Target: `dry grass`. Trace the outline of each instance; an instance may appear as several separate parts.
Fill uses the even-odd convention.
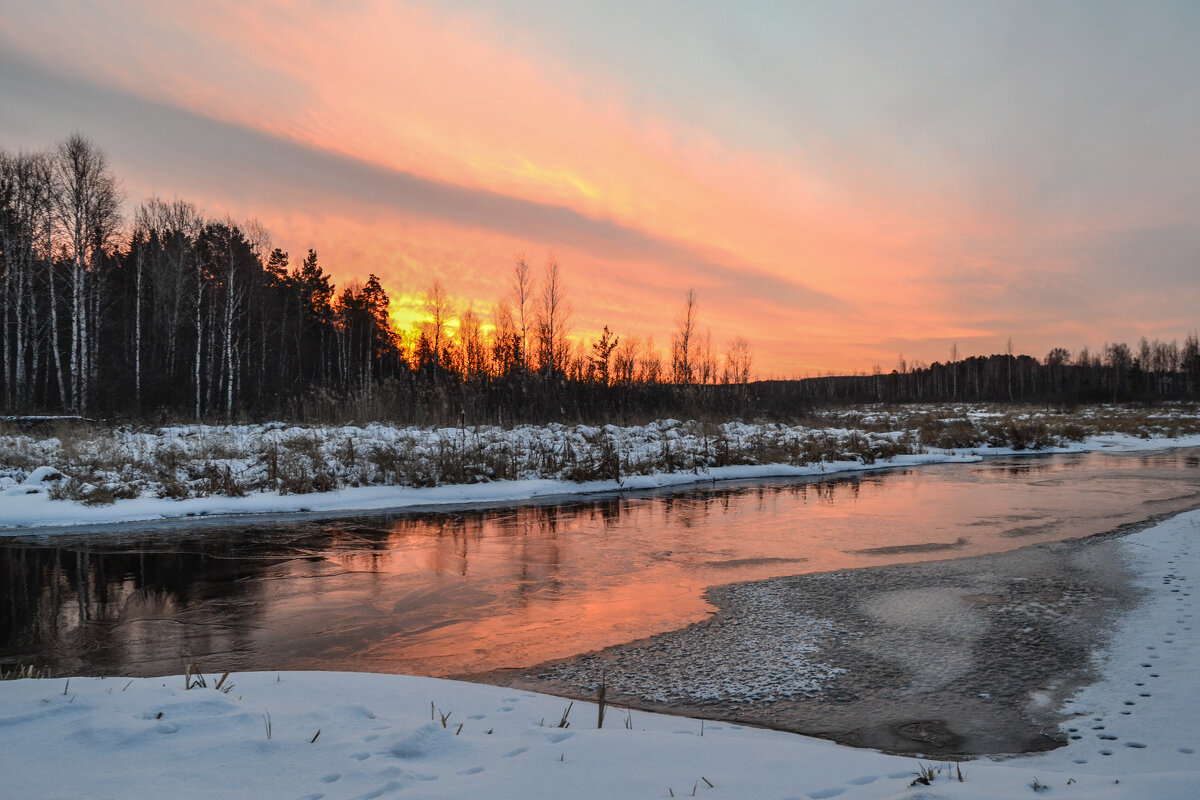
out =
[[[0,668],[0,681],[28,679],[45,679],[51,677],[48,668],[38,668],[31,665],[22,665],[18,664],[8,669]]]
[[[212,495],[237,496],[260,491],[301,494],[368,485],[430,486],[537,478],[583,481],[619,481],[626,476],[667,472],[699,472],[716,467],[763,464],[815,465],[851,461],[869,465],[931,449],[970,450],[985,446],[1035,451],[1100,435],[1119,433],[1148,438],[1200,433],[1200,405],[1177,404],[1154,407],[1095,406],[1070,409],[991,405],[935,405],[892,408],[877,406],[808,412],[799,425],[664,421],[634,429],[551,426],[513,429],[459,427],[436,430],[371,426],[366,428],[263,426],[182,426],[162,431],[103,426],[83,421],[65,421],[31,433],[0,426],[0,478],[21,481],[36,467],[51,464],[70,478],[54,490],[54,496],[98,505],[144,494],[179,499]]]

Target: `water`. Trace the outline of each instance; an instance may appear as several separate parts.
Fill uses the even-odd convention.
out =
[[[324,669],[450,675],[535,664],[682,627],[712,613],[702,594],[708,586],[777,576],[1002,551],[1037,542],[1096,534],[1125,523],[1200,506],[1200,450],[1139,455],[1031,456],[830,479],[716,487],[673,494],[605,498],[561,505],[364,517],[316,522],[242,521],[225,528],[126,530],[50,538],[0,539],[0,664],[37,664],[57,673],[146,675],[180,673],[192,661],[209,670]]]

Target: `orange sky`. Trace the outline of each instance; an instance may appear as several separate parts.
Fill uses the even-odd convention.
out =
[[[1143,62],[1192,43],[1174,19],[1104,19],[1067,40],[1043,32],[1080,28],[1066,3],[1043,19],[1035,9],[1007,3],[960,12],[951,4],[915,5],[889,24],[887,7],[849,5],[845,15],[816,4],[736,14],[720,5],[615,6],[602,18],[589,6],[364,2],[174,4],[114,2],[99,8],[63,2],[18,2],[0,26],[0,101],[21,113],[0,116],[0,148],[41,147],[78,129],[109,153],[133,205],[153,193],[190,199],[210,213],[259,218],[297,262],[310,246],[339,283],[375,272],[395,299],[398,319],[435,277],[460,303],[486,312],[507,289],[515,256],[525,253],[538,272],[549,251],[561,262],[578,334],[590,337],[603,325],[665,345],[687,288],[695,288],[716,349],[738,334],[750,340],[761,377],[846,372],[945,358],[954,342],[962,354],[1001,352],[1007,339],[1031,355],[1141,335],[1177,338],[1196,328],[1197,160],[1183,161],[1198,108],[1191,52],[1165,64]]]

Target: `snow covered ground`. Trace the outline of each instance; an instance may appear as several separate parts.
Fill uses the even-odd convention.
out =
[[[595,705],[577,703],[568,708],[568,700],[503,688],[416,677],[334,673],[239,673],[226,678],[227,692],[213,689],[218,677],[208,674],[206,687],[184,690],[184,676],[151,679],[85,678],[0,681],[0,796],[16,798],[119,798],[184,797],[341,799],[346,798],[720,797],[733,798],[875,798],[991,800],[1032,797],[1192,800],[1200,793],[1200,727],[1191,704],[1200,681],[1200,638],[1195,630],[1200,568],[1200,512],[1189,512],[1127,537],[1122,546],[1147,593],[1144,602],[1122,622],[1110,651],[1095,656],[1102,679],[1078,693],[1064,710],[1075,715],[1062,725],[1072,738],[1067,747],[1039,755],[969,761],[957,766],[934,763],[929,785],[912,783],[924,762],[778,732],[609,708],[603,730],[597,730]]]
[[[619,491],[638,491],[714,481],[807,476],[945,462],[973,462],[990,455],[1078,452],[1105,449],[1125,452],[1200,445],[1200,419],[1194,407],[1169,407],[1153,412],[1100,407],[1065,415],[1034,410],[1017,414],[980,407],[919,407],[902,411],[857,410],[826,414],[819,426],[732,422],[719,425],[665,420],[634,426],[541,426],[426,429],[385,425],[298,428],[281,424],[216,426],[192,425],[137,432],[126,428],[85,430],[83,434],[39,437],[18,433],[0,434],[0,532],[239,514],[374,511],[433,506],[462,506]]]

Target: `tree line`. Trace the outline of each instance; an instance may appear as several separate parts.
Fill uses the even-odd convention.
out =
[[[43,412],[152,418],[333,420],[351,418],[430,424],[625,419],[669,415],[784,415],[813,403],[957,400],[1147,400],[1198,396],[1200,364],[1195,334],[1180,347],[1173,342],[1106,346],[1101,353],[1053,351],[1043,360],[1011,355],[967,358],[864,375],[812,378],[796,381],[751,381],[753,358],[749,342],[738,336],[719,351],[698,321],[698,295],[687,289],[664,358],[652,340],[604,331],[591,342],[574,335],[561,266],[551,257],[538,275],[522,257],[513,266],[509,290],[486,319],[472,308],[459,309],[436,279],[422,293],[426,321],[411,332],[401,332],[389,321],[389,298],[376,275],[336,287],[311,248],[296,265],[257,222],[209,218],[191,202],[151,198],[126,215],[118,181],[103,152],[83,136],[74,135],[45,152],[0,153],[0,399],[7,414]]]
[[[594,342],[571,336],[571,309],[558,263],[551,257],[538,277],[523,257],[514,264],[510,292],[487,319],[471,308],[459,311],[438,280],[423,292],[426,321],[407,334],[390,324],[388,296],[377,276],[336,287],[311,248],[297,266],[257,222],[207,218],[192,202],[152,198],[124,216],[119,184],[101,150],[77,134],[46,152],[0,154],[0,398],[8,414],[34,411],[204,418],[374,416],[407,421],[511,421],[597,415],[612,407],[615,387],[625,387],[622,406],[671,405],[671,388],[748,382],[751,362],[749,343],[739,338],[720,356],[696,324],[696,296],[689,292],[669,364],[664,364],[651,340],[617,336],[607,326]]]
[[[849,403],[980,402],[1055,403],[1059,404],[1140,402],[1145,403],[1200,399],[1200,338],[1193,332],[1183,342],[1141,339],[1135,349],[1122,342],[1107,344],[1095,352],[1085,347],[1074,354],[1062,347],[1053,348],[1043,359],[1008,353],[957,358],[956,347],[946,362],[907,364],[902,358],[896,368],[886,373],[878,368],[869,374],[817,377],[794,381],[770,381],[753,384],[760,407],[779,410],[790,404],[803,406]]]

